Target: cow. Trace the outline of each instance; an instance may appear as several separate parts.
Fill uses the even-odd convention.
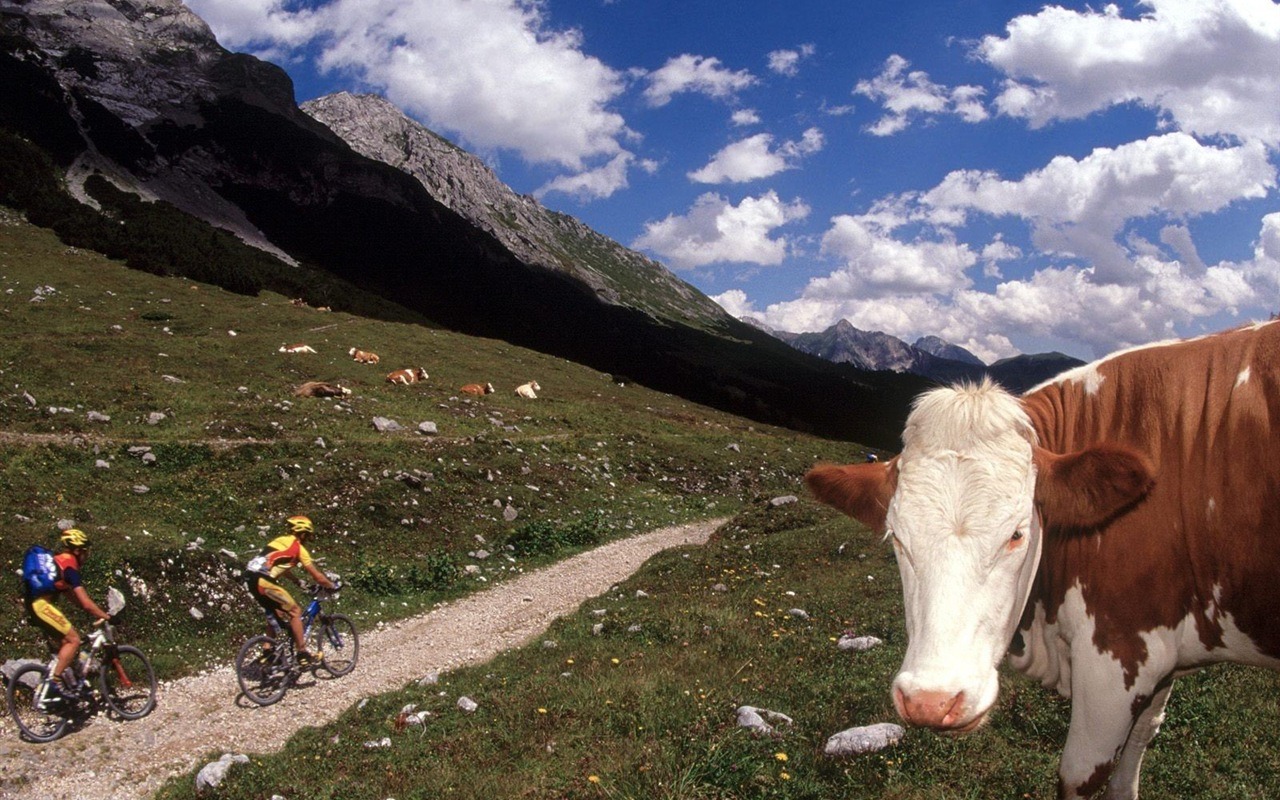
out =
[[[294,396],[305,397],[330,397],[335,396],[340,397],[352,395],[351,389],[340,385],[321,381],[308,381],[298,386],[294,391]]]
[[[1280,329],[1274,321],[1197,338],[1130,349],[1077,368],[1015,397],[990,382],[932,390],[917,399],[906,421],[900,455],[881,463],[815,466],[805,477],[814,496],[886,535],[898,557],[909,643],[891,692],[897,712],[906,722],[956,734],[982,725],[998,695],[997,663],[1007,651],[1011,665],[1072,699],[1071,722],[1059,766],[1058,797],[1137,798],[1143,753],[1161,725],[1175,677],[1213,663],[1232,662],[1280,668],[1280,617],[1275,612],[1274,592],[1280,561]]]
[[[376,353],[364,351],[354,347],[349,350],[349,354],[355,362],[362,363],[375,364],[379,363],[380,358]]]
[[[414,368],[396,370],[388,374],[385,379],[387,383],[407,385],[428,379],[428,375],[424,368]]]
[[[536,381],[530,381],[515,388],[515,394],[520,397],[528,399],[537,399],[536,392],[542,389]]]
[[[313,354],[317,352],[314,348],[306,344],[300,343],[283,345],[278,350],[278,352],[295,354],[300,353],[309,353]]]
[[[460,392],[465,394],[481,396],[493,393],[495,390],[491,383],[481,384],[472,383],[464,385],[460,388]]]

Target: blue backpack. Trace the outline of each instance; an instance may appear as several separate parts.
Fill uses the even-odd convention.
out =
[[[59,576],[59,570],[52,553],[41,545],[33,545],[26,551],[23,561],[22,574],[24,587],[29,595],[36,597],[54,592],[56,588],[55,584]]]

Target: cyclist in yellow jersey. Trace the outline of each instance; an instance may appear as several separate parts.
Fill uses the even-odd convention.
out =
[[[75,658],[81,643],[81,636],[51,600],[59,594],[69,595],[88,613],[101,620],[110,620],[110,616],[91,599],[82,585],[80,574],[81,566],[88,553],[89,541],[87,535],[79,529],[69,528],[60,534],[61,551],[54,556],[59,576],[51,593],[36,596],[26,592],[24,603],[31,621],[57,642],[57,659],[53,673],[58,689],[68,696],[75,696],[77,690],[68,688],[64,672]]]
[[[243,576],[249,591],[266,611],[288,625],[294,641],[299,664],[306,667],[316,662],[316,658],[306,650],[301,619],[302,608],[276,580],[289,575],[294,566],[301,565],[315,582],[328,589],[335,590],[340,588],[315,566],[305,543],[314,530],[313,523],[307,516],[291,516],[286,522],[289,532],[272,540],[263,550],[248,563]]]

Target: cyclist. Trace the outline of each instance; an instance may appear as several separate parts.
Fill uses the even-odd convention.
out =
[[[89,538],[84,532],[76,528],[69,528],[60,535],[60,551],[53,557],[58,569],[58,578],[52,591],[38,596],[25,592],[24,603],[31,621],[50,636],[51,641],[59,641],[53,680],[58,691],[69,698],[78,696],[80,689],[71,673],[65,672],[76,657],[81,643],[80,635],[63,614],[50,600],[60,593],[69,594],[88,613],[101,620],[111,620],[110,615],[99,607],[89,596],[82,584],[80,569],[88,552]]]
[[[270,614],[287,623],[294,641],[299,666],[312,666],[318,659],[306,650],[301,619],[302,608],[276,580],[288,575],[294,566],[300,564],[318,584],[330,590],[337,590],[340,586],[332,581],[315,566],[305,543],[314,530],[313,522],[307,516],[297,515],[286,519],[287,533],[274,539],[248,563],[244,575],[249,591],[260,605]]]

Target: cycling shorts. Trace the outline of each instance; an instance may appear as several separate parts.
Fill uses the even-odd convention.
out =
[[[274,614],[283,621],[287,621],[293,612],[299,607],[288,591],[265,576],[258,573],[246,572],[245,579],[247,587],[258,603],[269,613]]]
[[[50,636],[57,638],[63,638],[68,633],[74,630],[73,626],[57,607],[50,602],[48,596],[33,598],[27,598],[26,605],[30,620]]]

